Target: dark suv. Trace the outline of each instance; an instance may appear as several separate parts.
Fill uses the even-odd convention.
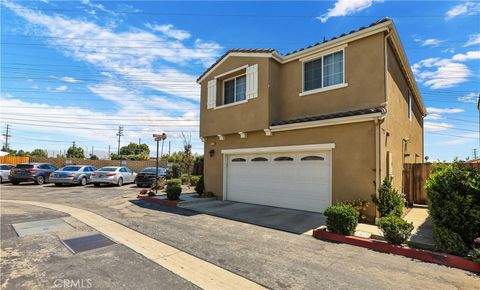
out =
[[[10,171],[9,179],[13,185],[17,185],[21,182],[27,182],[32,181],[36,184],[40,185],[45,183],[49,181],[50,174],[57,169],[54,165],[47,163],[26,163],[22,164],[18,164]]]
[[[153,182],[154,184],[156,173],[155,175],[156,167],[146,167],[139,173],[137,175],[135,179],[135,184],[139,187],[152,186]],[[164,168],[159,167],[158,170],[158,176],[165,177],[166,175],[166,169]]]

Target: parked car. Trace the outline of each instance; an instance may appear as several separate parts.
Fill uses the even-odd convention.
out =
[[[9,180],[9,175],[11,170],[14,166],[15,165],[7,164],[0,164],[0,184],[4,182]]]
[[[156,167],[146,167],[139,172],[135,179],[135,184],[139,187],[151,186],[154,182],[156,174]],[[166,168],[159,167],[158,170],[158,176],[162,176],[165,177],[166,175]]]
[[[12,168],[10,173],[9,178],[12,184],[17,185],[21,182],[29,182],[33,181],[36,184],[40,185],[46,183],[44,182],[49,182],[49,178],[51,173],[57,169],[55,165],[48,163],[22,163],[24,164],[19,164]]]
[[[102,184],[114,184],[118,186],[122,186],[124,184],[129,183],[133,183],[135,180],[136,174],[130,169],[126,167],[106,166],[108,167],[103,167],[91,174],[91,181],[95,186],[99,186]]]
[[[91,174],[97,170],[95,167],[87,165],[68,165],[54,172],[50,176],[50,181],[54,183],[56,186],[60,186],[64,184],[79,184],[84,186],[90,182]]]

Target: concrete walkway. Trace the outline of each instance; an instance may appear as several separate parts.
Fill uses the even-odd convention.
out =
[[[32,205],[50,209],[66,213],[102,233],[117,242],[122,244],[181,277],[204,289],[265,289],[262,286],[217,266],[149,237],[129,228],[98,215],[89,211],[68,206],[57,204],[30,201],[12,200],[0,200],[3,202]]]

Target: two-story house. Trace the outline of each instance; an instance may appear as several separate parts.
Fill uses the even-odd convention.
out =
[[[205,189],[226,200],[321,212],[332,203],[361,198],[369,201],[387,174],[393,176],[395,186],[401,191],[403,163],[423,162],[423,120],[426,110],[394,23],[386,18],[367,26],[282,56],[273,49],[237,49],[228,51],[198,78],[201,89],[200,135],[205,147],[204,175]],[[370,217],[376,216],[373,204],[368,211]]]

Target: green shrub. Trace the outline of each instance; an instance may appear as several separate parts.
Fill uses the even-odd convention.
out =
[[[337,204],[329,207],[325,210],[324,214],[327,218],[327,227],[330,232],[346,235],[354,235],[356,227],[358,223],[358,216],[359,214],[355,208],[350,205],[344,204]]]
[[[179,200],[180,195],[182,191],[182,190],[181,186],[177,183],[169,183],[171,184],[167,184],[166,188],[167,198],[170,200]]]
[[[166,181],[166,186],[171,185],[179,185],[180,187],[181,183],[181,179],[170,179]]]
[[[382,231],[386,240],[391,244],[400,245],[406,241],[410,237],[411,233],[414,228],[413,223],[409,223],[401,218],[394,215],[389,216],[380,218],[378,222],[378,226]]]
[[[368,202],[370,201],[360,199],[357,199],[353,200],[348,200],[341,203],[350,205],[353,207],[359,212],[359,216],[358,221],[360,222],[364,222],[367,220],[366,213],[367,210],[370,203]]]
[[[428,202],[429,214],[432,220],[434,236],[437,247],[446,252],[458,255],[465,255],[471,247],[473,240],[480,236],[480,170],[471,167],[467,168],[461,163],[457,161],[449,164],[439,163],[434,164],[430,175],[426,182],[426,187],[428,198]]]
[[[169,179],[178,178],[180,177],[180,173],[179,166],[177,164],[173,164],[171,167],[166,169],[166,178]]]
[[[201,175],[198,180],[195,185],[195,190],[201,197],[204,192],[204,184],[203,175]]]
[[[392,182],[393,178],[387,175],[384,179],[382,184],[378,191],[379,192],[379,196],[372,195],[372,200],[377,206],[381,217],[385,217],[391,215],[401,217],[405,201],[404,197],[392,186]]]
[[[190,183],[190,180],[191,176],[189,174],[183,173],[180,177],[182,184],[186,184],[185,185]]]

